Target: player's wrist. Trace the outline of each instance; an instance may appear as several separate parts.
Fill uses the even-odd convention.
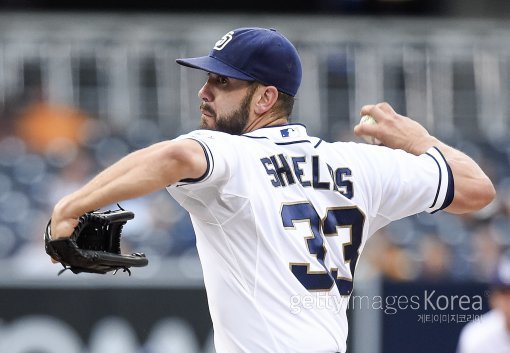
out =
[[[426,153],[430,148],[434,147],[438,147],[442,144],[440,140],[433,136],[429,135],[423,137],[422,138],[416,139],[411,143],[410,144],[407,150],[407,152],[411,153],[415,155],[420,155]]]
[[[53,210],[53,218],[64,219],[78,219],[81,215],[90,210],[82,210],[80,205],[83,198],[77,195],[69,194],[58,201]]]
[[[72,218],[68,215],[71,205],[67,200],[68,197],[64,197],[54,206],[52,214],[52,218],[54,221],[68,218]]]

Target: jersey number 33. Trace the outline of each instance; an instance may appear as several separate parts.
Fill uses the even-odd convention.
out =
[[[310,271],[310,263],[290,263],[290,269],[294,275],[305,288],[310,291],[329,291],[335,284],[342,296],[348,296],[352,293],[354,273],[362,240],[362,234],[365,216],[357,207],[341,207],[328,209],[325,218],[321,218],[313,206],[308,202],[284,204],[281,211],[281,216],[284,227],[289,230],[295,229],[296,222],[308,222],[312,233],[310,237],[305,238],[309,253],[315,257],[324,270],[318,271]],[[338,276],[338,267],[327,267],[325,263],[326,249],[324,242],[324,237],[334,236],[338,235],[338,227],[348,229],[350,233],[350,241],[342,245],[344,266],[348,265],[351,274],[350,278]]]

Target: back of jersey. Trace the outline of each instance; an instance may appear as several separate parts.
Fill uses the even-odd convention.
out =
[[[403,192],[370,173],[394,159],[397,152],[389,150],[371,155],[374,146],[363,146],[355,144],[331,144],[307,135],[304,126],[294,124],[281,127],[263,128],[242,136],[233,136],[211,131],[198,131],[182,137],[194,139],[201,143],[208,158],[208,173],[198,180],[190,180],[168,188],[172,195],[190,212],[197,237],[197,246],[202,264],[209,303],[215,331],[215,342],[218,352],[344,352],[346,348],[347,328],[346,309],[353,286],[353,278],[359,255],[369,235],[393,219],[425,210],[432,200],[437,186],[437,178],[423,194],[403,202],[404,214],[393,210],[394,196],[386,196],[382,189],[389,188],[387,192]],[[404,155],[404,168],[425,164],[414,171],[419,173],[432,165],[413,156]],[[400,162],[393,161],[394,167],[398,168]]]

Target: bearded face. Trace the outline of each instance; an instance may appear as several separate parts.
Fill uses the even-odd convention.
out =
[[[237,108],[233,112],[226,114],[218,115],[210,105],[206,102],[202,102],[200,106],[201,110],[209,115],[209,117],[202,117],[200,125],[200,129],[207,129],[219,131],[235,135],[241,135],[244,131],[248,123],[250,108],[250,104],[253,96],[256,90],[256,85],[249,86],[249,88],[245,96]]]

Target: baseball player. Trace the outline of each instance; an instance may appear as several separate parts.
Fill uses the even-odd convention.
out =
[[[490,284],[490,295],[489,299],[491,308],[489,312],[483,315],[478,319],[467,324],[462,330],[457,349],[457,353],[482,353],[486,352],[497,353],[510,353],[510,259],[503,257],[500,261]]]
[[[356,266],[365,243],[375,231],[395,220],[424,211],[432,213],[443,209],[452,213],[463,213],[481,209],[494,198],[495,191],[490,180],[473,160],[430,135],[417,122],[398,114],[386,103],[364,106],[360,113],[377,119],[377,125],[359,125],[354,128],[355,134],[374,136],[387,147],[340,142],[330,143],[308,134],[305,126],[288,122],[302,76],[300,58],[294,46],[278,30],[262,28],[239,28],[226,33],[214,46],[208,56],[176,60],[179,64],[204,71],[205,83],[199,91],[202,128],[170,141],[165,141],[131,153],[102,172],[80,189],[59,201],[53,211],[51,229],[53,237],[68,237],[81,213],[123,200],[138,197],[166,187],[171,195],[190,213],[195,232],[215,335],[217,353],[234,353],[345,352],[348,327],[346,313],[348,298],[352,292]]]

